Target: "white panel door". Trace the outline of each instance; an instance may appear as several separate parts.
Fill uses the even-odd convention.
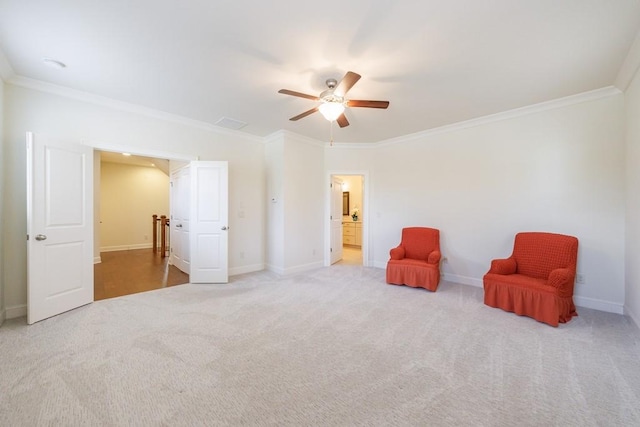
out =
[[[27,197],[28,269],[27,322],[31,324],[92,302],[94,298],[93,259],[93,149],[89,147],[55,139],[43,135],[27,133]]]
[[[190,283],[228,283],[228,163],[221,161],[194,161],[190,163],[191,189],[190,235],[191,259]]]
[[[342,181],[333,175],[331,178],[331,206],[330,210],[331,242],[331,265],[342,259],[343,254],[342,225],[343,212],[342,207],[343,200]]]
[[[190,246],[189,242],[190,224],[190,193],[191,189],[190,176],[190,167],[186,166],[171,173],[170,226],[170,243],[171,263],[186,274],[190,274]]]

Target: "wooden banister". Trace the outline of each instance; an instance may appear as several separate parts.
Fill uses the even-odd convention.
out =
[[[167,228],[169,225],[169,220],[166,215],[161,215],[159,219],[155,213],[152,217],[152,226],[153,252],[156,253],[158,252],[158,225],[160,228],[160,251],[161,257],[165,257],[166,255],[168,244],[168,239]]]

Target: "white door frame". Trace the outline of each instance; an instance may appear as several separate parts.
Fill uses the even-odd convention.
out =
[[[331,187],[330,210],[330,215],[329,217],[331,230],[330,235],[330,263],[331,265],[343,259],[343,206],[344,202],[343,195],[343,188],[344,182],[336,175],[332,175],[330,189]],[[341,188],[334,188],[334,185],[339,185]]]
[[[362,176],[363,194],[363,198],[362,207],[364,214],[362,218],[362,264],[365,268],[369,266],[369,227],[372,210],[370,203],[370,186],[369,172],[366,170],[327,170],[324,183],[329,184],[333,175],[346,176]],[[325,185],[324,244],[324,266],[331,266],[331,225],[330,221],[331,211],[331,190],[329,185]]]

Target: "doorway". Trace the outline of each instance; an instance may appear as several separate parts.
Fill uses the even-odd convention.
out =
[[[327,236],[329,257],[333,252],[333,246],[340,245],[342,254],[341,259],[334,264],[368,266],[368,226],[369,222],[368,201],[368,189],[366,185],[369,174],[365,171],[330,171],[328,178],[331,183],[338,181],[342,183],[342,196],[339,202],[337,197],[328,197],[327,204],[330,218],[332,212],[338,211],[342,213],[341,221],[342,227],[340,235],[341,239],[337,239],[333,233]],[[340,206],[334,205],[341,202]]]
[[[94,151],[95,172],[94,177],[95,223],[94,272],[94,300],[106,299],[171,286],[188,283],[190,276],[170,263],[169,251],[161,252],[160,237],[163,227],[168,240],[170,236],[168,227],[153,219],[153,215],[170,217],[170,171],[172,164],[169,160],[126,153],[106,151]],[[155,231],[157,239],[153,236]]]

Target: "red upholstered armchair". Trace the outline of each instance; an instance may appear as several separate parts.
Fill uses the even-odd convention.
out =
[[[439,264],[441,256],[439,244],[439,230],[425,227],[410,227],[402,229],[402,237],[400,245],[391,249],[386,271],[386,280],[388,284],[405,285],[413,287],[422,287],[431,291],[436,291],[438,286],[440,277]]]
[[[578,239],[572,236],[540,232],[526,232],[515,235],[513,254],[509,258],[492,260],[489,272],[484,275],[484,303],[489,306],[530,317],[553,326],[570,321],[577,314],[573,299],[573,294],[577,260]]]

